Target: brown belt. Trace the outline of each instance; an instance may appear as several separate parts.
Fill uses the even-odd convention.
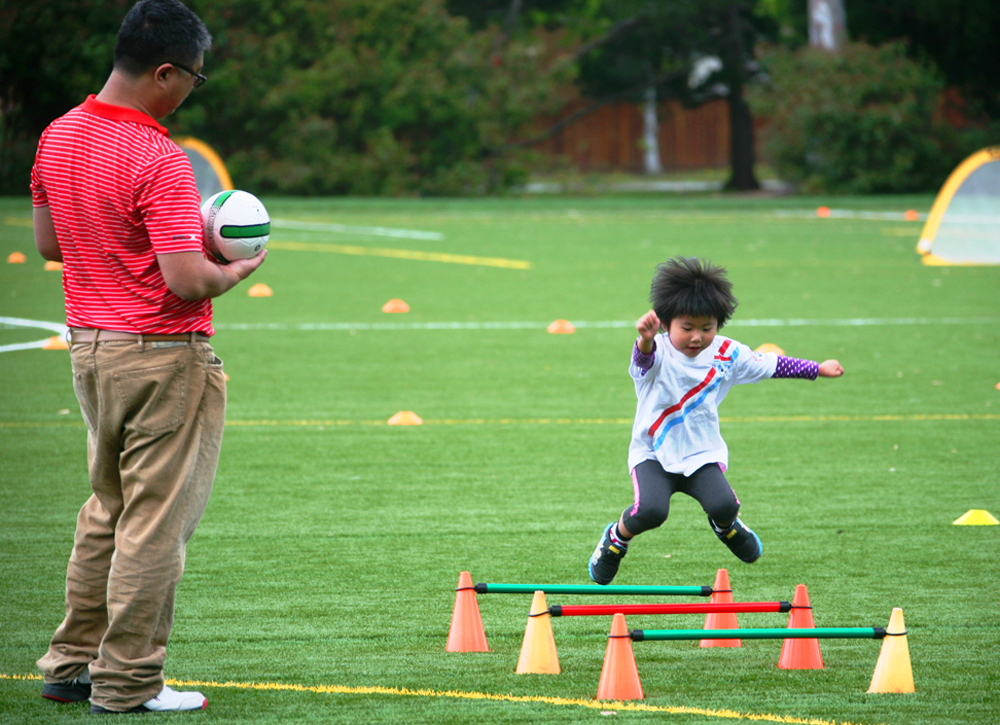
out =
[[[70,344],[89,343],[110,341],[162,342],[174,341],[179,342],[208,342],[210,337],[198,332],[194,332],[178,334],[139,334],[108,330],[86,329],[72,329],[69,334]]]

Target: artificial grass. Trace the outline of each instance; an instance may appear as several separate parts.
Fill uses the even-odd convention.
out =
[[[971,507],[1000,512],[996,472],[1000,425],[998,268],[926,268],[912,251],[921,225],[890,219],[817,219],[809,213],[821,204],[856,210],[927,211],[931,198],[768,199],[643,197],[405,201],[264,199],[274,219],[440,232],[440,241],[276,229],[271,239],[523,260],[529,270],[275,248],[254,279],[273,287],[272,298],[248,298],[245,284],[216,301],[217,350],[230,376],[226,436],[213,498],[189,549],[165,673],[178,680],[238,683],[246,687],[203,686],[211,707],[193,716],[204,722],[587,722],[605,717],[685,723],[736,722],[763,713],[798,721],[905,724],[992,722],[1000,699],[993,660],[1000,627],[994,583],[1000,527],[952,526]],[[531,597],[482,594],[479,601],[491,653],[448,653],[444,650],[459,571],[469,570],[476,581],[587,583],[586,562],[602,529],[632,498],[625,460],[635,396],[626,369],[636,318],[644,312],[653,267],[673,254],[702,255],[728,267],[741,305],[726,334],[752,346],[773,342],[795,357],[840,359],[848,372],[839,380],[775,381],[734,389],[720,410],[743,517],[762,537],[766,553],[755,565],[743,565],[715,540],[694,500],[675,496],[668,524],[635,540],[616,584],[712,584],[718,568],[728,568],[736,601],[791,599],[796,584],[807,584],[817,626],[886,626],[892,607],[905,610],[916,694],[867,695],[879,642],[824,640],[821,671],[779,671],[777,641],[746,642],[740,649],[699,649],[696,643],[635,643],[647,713],[594,702],[610,622],[607,618],[569,618],[553,622],[562,675],[514,675]],[[61,616],[64,574],[77,510],[87,496],[85,442],[65,353],[29,349],[0,355],[0,621],[0,676],[29,676]],[[30,258],[26,265],[0,265],[0,317],[64,320],[58,278],[32,254],[27,200],[0,200],[0,258],[19,250]],[[38,680],[0,679],[0,721],[58,723],[88,719],[83,707],[53,705],[38,698]],[[704,616],[630,617],[629,628],[700,627]],[[0,346],[45,337],[46,332],[0,328]],[[425,418],[421,427],[388,427],[384,421],[402,409]],[[785,626],[785,615],[740,615],[740,626]],[[581,323],[573,335],[548,335],[544,326],[558,317]],[[391,297],[408,301],[411,313],[386,316],[379,308]],[[447,697],[448,691],[502,695],[500,701]],[[549,597],[549,603],[592,603],[603,598]],[[524,701],[532,697],[566,698],[570,703]],[[344,692],[302,691],[328,685]]]

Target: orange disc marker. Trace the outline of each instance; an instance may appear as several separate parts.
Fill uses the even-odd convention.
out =
[[[559,319],[551,323],[547,328],[547,332],[554,334],[571,334],[575,333],[576,329],[574,325],[568,321],[563,319]]]
[[[405,313],[410,311],[410,306],[404,301],[400,299],[392,299],[383,305],[382,311],[386,313]]]

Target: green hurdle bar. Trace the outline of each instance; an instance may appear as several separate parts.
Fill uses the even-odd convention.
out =
[[[477,594],[496,593],[517,593],[532,594],[538,590],[547,594],[616,595],[711,596],[714,588],[707,586],[680,586],[584,585],[520,584],[505,584],[477,583],[472,587]]]
[[[675,630],[630,630],[629,637],[634,641],[742,639],[881,639],[886,636],[886,629],[878,627],[872,628],[810,628],[806,629],[772,628],[730,629],[708,630],[703,629]]]

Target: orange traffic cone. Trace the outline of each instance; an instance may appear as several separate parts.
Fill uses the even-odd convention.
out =
[[[729,580],[727,569],[718,569],[711,598],[711,603],[733,603],[732,591]],[[717,629],[739,629],[736,613],[708,613],[706,617],[704,629],[708,630]],[[700,640],[700,647],[706,648],[711,647],[741,647],[743,642],[739,639],[725,639],[721,640]]]
[[[643,699],[643,693],[636,667],[632,645],[627,628],[624,614],[616,613],[614,615],[597,695],[597,700],[611,700],[622,701]]]
[[[489,651],[470,572],[464,570],[460,575],[446,651],[457,652],[482,652]]]
[[[531,673],[540,674],[560,674],[560,667],[551,624],[551,620],[543,591],[535,591],[533,598],[516,673],[521,674]]]
[[[870,686],[868,693],[914,693],[915,689],[902,608],[893,608],[890,620]]]
[[[778,667],[784,669],[824,669],[818,639],[785,639],[783,645],[779,660]],[[798,584],[794,596],[788,625],[788,629],[806,629],[815,627],[814,620],[807,590],[805,584]]]

